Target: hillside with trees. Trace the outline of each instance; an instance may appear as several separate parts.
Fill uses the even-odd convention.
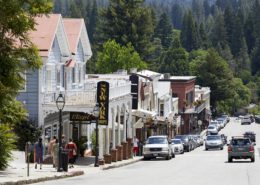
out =
[[[123,68],[127,69],[131,63],[132,59],[126,60],[126,65],[122,64],[122,58],[119,52],[130,52],[136,56],[140,56],[139,63],[134,65],[152,70],[173,75],[196,75],[198,84],[204,86],[209,86],[212,91],[211,102],[214,108],[219,112],[227,112],[232,113],[242,107],[246,106],[250,103],[259,103],[260,91],[259,87],[260,81],[260,6],[259,0],[145,0],[55,0],[53,12],[57,13],[61,13],[66,17],[83,17],[86,23],[94,54],[87,67],[87,73],[102,72],[102,61],[107,54],[103,52],[112,51],[114,47],[120,48],[120,51],[114,52],[113,60],[112,69]]]

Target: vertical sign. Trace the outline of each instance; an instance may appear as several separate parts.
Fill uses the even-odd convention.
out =
[[[109,106],[109,83],[104,81],[99,81],[97,85],[97,101],[99,105],[99,117],[98,121],[99,125],[108,125],[108,121],[109,115],[108,117],[109,110],[108,112]]]
[[[130,76],[131,86],[132,103],[132,109],[138,109],[138,89],[139,77],[135,74],[134,74]]]

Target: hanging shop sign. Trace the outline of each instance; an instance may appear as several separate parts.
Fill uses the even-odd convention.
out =
[[[73,122],[82,122],[89,123],[94,120],[95,120],[95,116],[94,115],[82,112],[70,112],[70,121]]]
[[[99,105],[99,115],[98,124],[101,125],[108,125],[109,113],[108,108],[109,110],[109,83],[105,81],[99,81],[97,85],[97,102]]]

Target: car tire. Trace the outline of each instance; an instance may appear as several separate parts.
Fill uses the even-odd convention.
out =
[[[143,157],[143,160],[150,160],[150,158],[148,157]]]
[[[175,154],[173,152],[172,157],[173,158],[175,158]]]
[[[164,159],[169,160],[171,159],[171,156],[169,155]]]
[[[184,150],[180,153],[183,154],[184,154]]]
[[[223,150],[223,147],[221,147],[220,150]]]
[[[205,148],[206,152],[208,149],[209,148]]]
[[[255,162],[255,158],[253,156],[251,159],[251,162]]]
[[[229,157],[228,160],[229,163],[233,162],[233,158],[231,157]]]

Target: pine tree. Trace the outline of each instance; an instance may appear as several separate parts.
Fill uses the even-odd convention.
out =
[[[88,28],[88,32],[89,38],[91,43],[93,43],[94,35],[94,31],[95,33],[97,23],[98,15],[97,3],[96,0],[94,0],[91,10],[90,9],[90,14],[88,18],[89,20]]]
[[[203,0],[192,0],[192,11],[195,18],[195,21],[200,24],[202,22],[204,22],[205,18],[205,10],[203,4]]]
[[[183,18],[183,9],[180,5],[176,3],[176,4],[173,5],[171,11],[171,17],[173,24],[176,29],[180,29],[182,28]]]
[[[181,32],[181,41],[182,45],[186,50],[190,52],[191,51],[199,48],[198,37],[198,30],[196,28],[191,11],[189,11],[189,12],[185,14],[183,22],[183,26]]]
[[[251,72],[251,68],[250,63],[251,65],[250,59],[248,54],[248,50],[245,39],[243,36],[242,40],[241,47],[239,52],[236,58],[237,68],[236,72],[238,73],[243,70],[247,70]]]
[[[201,49],[208,49],[210,46],[210,42],[207,34],[205,30],[204,25],[205,24],[201,23],[199,28],[199,32],[200,46]]]
[[[171,44],[172,40],[172,29],[173,29],[168,16],[166,13],[163,13],[161,16],[159,21],[155,29],[155,37],[159,38],[161,39],[161,43],[164,48],[169,48]]]
[[[101,37],[98,38],[98,43],[102,43],[109,39],[115,39],[117,43],[121,45],[125,45],[128,43],[132,43],[134,47],[143,58],[150,54],[148,49],[151,44],[151,39],[154,32],[154,27],[152,17],[152,10],[144,6],[144,0],[127,0],[129,1],[121,0],[110,0],[107,8],[103,11],[101,15],[102,17],[99,22],[101,24],[99,27]]]
[[[226,45],[227,45],[228,41],[227,43],[227,34],[225,25],[224,20],[224,18],[222,14],[220,14],[216,17],[214,26],[211,33],[211,37],[212,43],[214,47],[220,46],[222,48]]]
[[[248,17],[244,26],[244,33],[246,41],[248,48],[248,52],[251,53],[255,45],[255,43],[256,37],[254,24],[253,17],[252,13],[250,13]]]

